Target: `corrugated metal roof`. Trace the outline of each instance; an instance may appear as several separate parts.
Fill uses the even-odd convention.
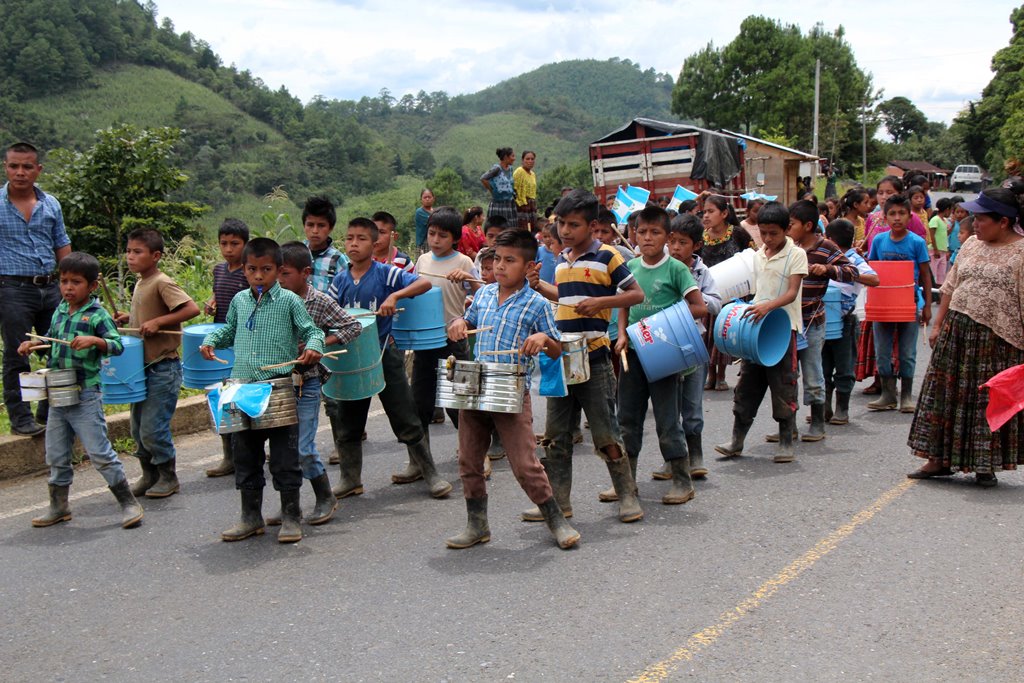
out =
[[[772,142],[768,141],[752,136],[723,129],[723,133],[735,136],[739,138],[767,146],[799,156],[805,157],[805,160],[812,161],[821,158],[812,154],[791,148]]]

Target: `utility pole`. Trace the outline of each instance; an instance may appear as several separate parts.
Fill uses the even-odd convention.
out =
[[[819,108],[820,86],[820,68],[821,66],[820,59],[816,59],[815,76],[814,101],[814,112],[812,146],[812,154],[818,157],[819,143]]]
[[[867,186],[867,176],[868,172],[867,163],[867,147],[866,124],[867,117],[866,110],[866,100],[862,105],[862,164],[863,184]]]

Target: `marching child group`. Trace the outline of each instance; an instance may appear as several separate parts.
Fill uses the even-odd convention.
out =
[[[523,521],[544,521],[561,549],[576,545],[581,535],[571,526],[574,437],[583,413],[597,454],[606,464],[612,486],[600,499],[617,502],[620,522],[634,523],[644,517],[636,486],[648,402],[652,406],[663,465],[652,476],[669,482],[662,503],[681,505],[695,498],[694,480],[708,476],[703,456],[703,392],[724,382],[723,368],[703,366],[649,382],[626,332],[627,326],[682,301],[710,329],[723,304],[702,252],[711,239],[713,253],[741,238],[737,248],[756,247],[753,294],[744,315],[757,320],[780,308],[790,320],[788,350],[771,368],[743,359],[734,395],[732,439],[713,448],[724,459],[740,456],[766,391],[770,393],[776,463],[794,461],[793,439],[824,440],[826,424],[846,425],[854,381],[877,373],[881,392],[869,409],[911,411],[918,322],[861,325],[854,310],[860,288],[880,282],[866,260],[912,260],[922,296],[920,320],[930,320],[931,265],[950,242],[933,238],[933,252],[911,227],[921,220],[896,179],[885,179],[877,189],[881,205],[866,226],[855,220],[867,197],[843,200],[849,216],[833,219],[821,234],[816,202],[758,203],[754,235],[740,227],[731,206],[712,196],[702,219],[688,211],[674,215],[653,204],[634,214],[635,244],[618,244],[596,196],[585,190],[566,192],[554,208],[552,228],[539,248],[537,236],[497,215],[488,219],[473,258],[455,249],[462,243],[464,217],[449,207],[424,212],[420,235],[426,250],[415,262],[394,246],[395,218],[386,212],[348,221],[340,249],[333,240],[336,210],[325,198],[310,198],[302,214],[306,243],[252,238],[243,222],[228,219],[217,237],[224,261],[214,268],[213,296],[203,307],[222,326],[205,337],[199,351],[213,361],[218,349],[234,348],[232,378],[246,382],[284,380],[295,386],[299,424],[238,432],[222,437],[223,459],[207,476],[234,475],[242,509],[238,523],[221,533],[225,542],[263,534],[267,525],[280,525],[279,542],[301,540],[300,488],[309,480],[316,502],[303,521],[319,525],[331,519],[340,498],[363,494],[362,447],[371,399],[339,400],[320,395],[327,371],[319,363],[326,346],[348,343],[360,335],[365,325],[344,310],[348,307],[374,311],[385,386],[378,396],[396,439],[407,447],[408,466],[393,476],[394,483],[422,482],[432,498],[445,498],[454,488],[437,473],[429,439],[439,359],[524,363],[526,388],[522,412],[511,414],[462,409],[450,415],[458,430],[458,467],[467,509],[467,528],[445,542],[452,549],[490,541],[487,486],[489,456],[502,449],[517,481],[535,507],[522,513]],[[180,490],[170,425],[182,379],[180,327],[201,309],[159,266],[165,244],[156,229],[138,229],[128,235],[126,259],[137,279],[129,312],[106,313],[95,297],[100,267],[95,257],[75,251],[59,261],[61,303],[46,335],[68,343],[54,343],[48,366],[77,370],[82,399],[76,406],[51,408],[46,430],[46,457],[51,469],[49,510],[31,523],[44,527],[70,519],[71,447],[76,434],[122,508],[122,527],[138,526],[144,515],[138,499],[167,497]],[[143,476],[131,486],[108,439],[98,387],[101,358],[123,352],[118,323],[143,339],[148,398],[131,407],[131,431]],[[582,334],[589,358],[589,380],[568,386],[565,397],[548,397],[543,437],[535,434],[529,385],[535,355],[560,358],[562,334]],[[441,289],[448,344],[440,349],[414,352],[411,377],[391,336],[392,317],[405,299],[424,294],[434,285]],[[333,487],[315,440],[321,401],[330,421],[340,476]],[[823,298],[830,282],[842,290],[842,337],[826,341]],[[262,511],[266,461],[281,503],[277,514],[265,519]],[[802,437],[797,425],[799,376],[811,424]],[[871,370],[864,374],[864,336],[872,336]],[[298,360],[294,370],[267,370],[265,366]],[[940,202],[937,215],[943,220],[956,209]],[[545,270],[537,250],[550,254],[554,267]],[[28,340],[17,351],[32,354]],[[467,220],[479,231],[478,215]],[[478,329],[473,350],[468,337]]]

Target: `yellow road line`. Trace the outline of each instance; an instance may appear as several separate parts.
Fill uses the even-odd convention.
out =
[[[859,527],[869,521],[879,512],[908,490],[917,481],[908,479],[884,493],[872,503],[853,516],[850,521],[836,529],[810,549],[756,589],[749,597],[721,615],[718,622],[690,636],[684,645],[663,660],[651,665],[627,683],[654,683],[664,681],[683,662],[691,661],[703,650],[711,646],[734,625],[773,596],[779,589],[796,579],[806,570],[832,551]]]

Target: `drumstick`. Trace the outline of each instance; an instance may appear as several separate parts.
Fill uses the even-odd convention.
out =
[[[481,351],[479,355],[519,355],[520,351],[517,349],[511,349],[509,350],[503,350]]]
[[[65,345],[70,346],[71,342],[65,340],[47,337],[27,332],[26,336],[36,339]]]
[[[183,331],[171,330],[167,330],[161,329],[156,331],[157,334],[161,334],[183,335]],[[141,328],[122,327],[118,327],[118,332],[141,332]]]
[[[347,353],[349,351],[346,349],[340,349],[322,354],[322,357],[330,357],[332,358],[338,355]]]
[[[393,243],[394,241],[394,230],[389,235],[388,254],[387,265],[393,265],[394,247]]]
[[[629,372],[629,366],[627,358],[626,351],[621,349],[620,353],[621,365],[622,371]]]
[[[101,285],[109,306],[111,310],[111,314],[115,316],[117,315],[117,307],[104,277],[102,273],[98,273],[98,278]]]
[[[354,314],[353,317],[363,317],[376,316],[383,315],[379,311],[377,312],[370,312]],[[396,313],[403,312],[407,309],[403,308],[396,308],[395,311]]]
[[[258,369],[262,370],[268,370],[280,368],[301,363],[300,359],[293,360],[281,363],[263,366]],[[338,350],[324,354],[322,354],[322,357],[334,357],[335,355],[347,353],[347,350]]]
[[[29,347],[29,350],[32,351],[47,349],[51,348],[51,344],[44,344],[40,345],[34,345]]]
[[[494,326],[487,326],[471,330],[467,330],[465,334],[470,335],[475,334],[491,330]]]
[[[447,276],[433,273],[430,273],[422,271],[418,271],[417,275],[442,278],[447,279]],[[472,282],[476,283],[485,284],[484,280],[473,278],[466,278],[462,281],[468,282]]]

